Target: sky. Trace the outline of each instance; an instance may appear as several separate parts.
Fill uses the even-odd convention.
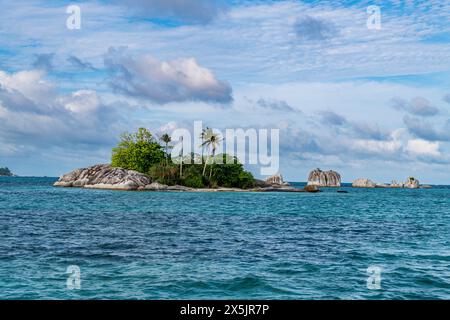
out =
[[[313,168],[332,169],[340,172],[345,183],[360,178],[369,178],[377,182],[404,181],[410,175],[427,184],[450,184],[450,2],[445,0],[329,1],[149,0],[97,1],[0,1],[0,167],[8,166],[17,175],[44,176],[59,176],[76,168],[108,162],[121,133],[146,127],[156,134],[193,126],[194,120],[223,131],[227,128],[275,128],[280,130],[280,171],[287,181],[305,181]],[[67,21],[72,16],[66,10],[71,4],[80,7],[80,29],[68,28]],[[367,7],[376,5],[380,10],[380,28],[367,27],[372,13]]]

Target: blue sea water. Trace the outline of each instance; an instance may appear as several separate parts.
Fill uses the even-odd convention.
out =
[[[54,178],[4,178],[0,179],[0,299],[450,299],[450,188],[442,186],[422,190],[355,189],[344,187],[349,193],[338,193],[333,188],[318,194],[298,193],[150,193],[53,188]],[[67,268],[70,264],[80,267],[81,289],[67,289]],[[381,267],[380,290],[367,288],[369,266]]]

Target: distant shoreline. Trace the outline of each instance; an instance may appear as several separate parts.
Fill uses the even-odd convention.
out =
[[[18,175],[10,176],[1,176],[0,174],[0,178],[30,178],[43,179],[41,178],[50,179],[54,179],[56,182],[60,178],[56,176],[22,176]],[[342,182],[340,188],[364,189],[404,189],[406,188],[386,187],[367,188],[359,187],[353,187],[351,182]],[[446,184],[424,184],[420,189],[427,189],[441,187],[450,187],[450,185]],[[286,181],[290,184],[298,184],[306,186],[308,181]],[[321,187],[321,189],[337,189],[340,187]],[[205,190],[209,190],[217,191],[217,189],[202,189]],[[244,191],[249,191],[245,189],[241,189]],[[227,189],[225,188],[218,188],[221,189]],[[232,189],[234,188],[229,188]],[[200,192],[202,191],[197,191]],[[209,191],[204,191],[207,192]]]
[[[60,178],[57,176],[22,176],[18,175],[10,176],[1,176],[0,174],[0,178],[42,178],[53,179],[57,180]],[[340,187],[359,189],[363,189],[365,188],[357,187],[352,187],[352,182],[342,182]],[[450,188],[450,184],[425,184],[424,186],[438,187],[443,186],[449,186]],[[293,184],[302,184],[306,185],[308,181],[287,181],[288,183]],[[398,188],[383,188],[380,187],[375,189],[400,189]],[[321,187],[324,188],[339,188],[337,187]],[[385,183],[388,184],[388,182]]]

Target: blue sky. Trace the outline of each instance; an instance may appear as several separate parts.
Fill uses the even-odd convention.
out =
[[[364,176],[380,182],[403,180],[412,174],[425,183],[450,183],[450,3],[446,1],[219,1],[194,0],[66,1],[0,1],[0,166],[9,166],[16,174],[57,176],[75,168],[109,161],[111,149],[121,132],[145,126],[158,133],[192,125],[195,119],[215,128],[279,128],[281,143],[281,173],[290,181],[304,181],[311,169],[318,167],[340,171],[345,182]],[[81,30],[68,30],[66,9],[72,3],[81,7]],[[381,30],[367,29],[367,8],[370,4],[381,7]]]

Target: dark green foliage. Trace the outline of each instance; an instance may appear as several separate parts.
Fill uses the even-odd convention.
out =
[[[0,176],[13,176],[12,172],[8,169],[10,168],[4,167],[6,168],[0,168]]]
[[[198,176],[188,176],[183,179],[182,184],[183,185],[187,187],[196,188],[204,188],[205,186],[203,181],[203,177],[200,175],[201,176],[196,175]]]
[[[122,135],[121,140],[116,148],[113,148],[112,161],[112,166],[131,170],[135,170],[144,173],[148,173],[152,165],[160,163],[165,159],[165,154],[162,147],[154,140],[151,133],[147,129],[141,128],[134,134],[129,134],[127,133]]]
[[[181,184],[187,186],[187,187],[198,188],[202,188],[208,185],[208,181],[202,176],[202,165],[200,164],[187,164],[186,166],[185,164],[185,169],[183,177]]]
[[[239,188],[246,189],[251,188],[255,186],[255,180],[253,176],[250,172],[246,171],[244,171],[239,174],[238,183],[237,183]]]
[[[218,157],[223,157],[223,164],[212,164],[212,173],[211,182],[218,186],[226,187],[249,188],[254,185],[254,179],[251,173],[244,170],[243,165],[238,161],[236,157],[232,158],[232,163],[226,163],[227,155],[223,154],[222,155],[218,155]]]
[[[172,163],[166,164],[167,159],[162,162],[154,165],[149,169],[148,174],[152,179],[154,181],[158,182],[162,184],[173,185],[178,184],[179,176],[178,166]]]

